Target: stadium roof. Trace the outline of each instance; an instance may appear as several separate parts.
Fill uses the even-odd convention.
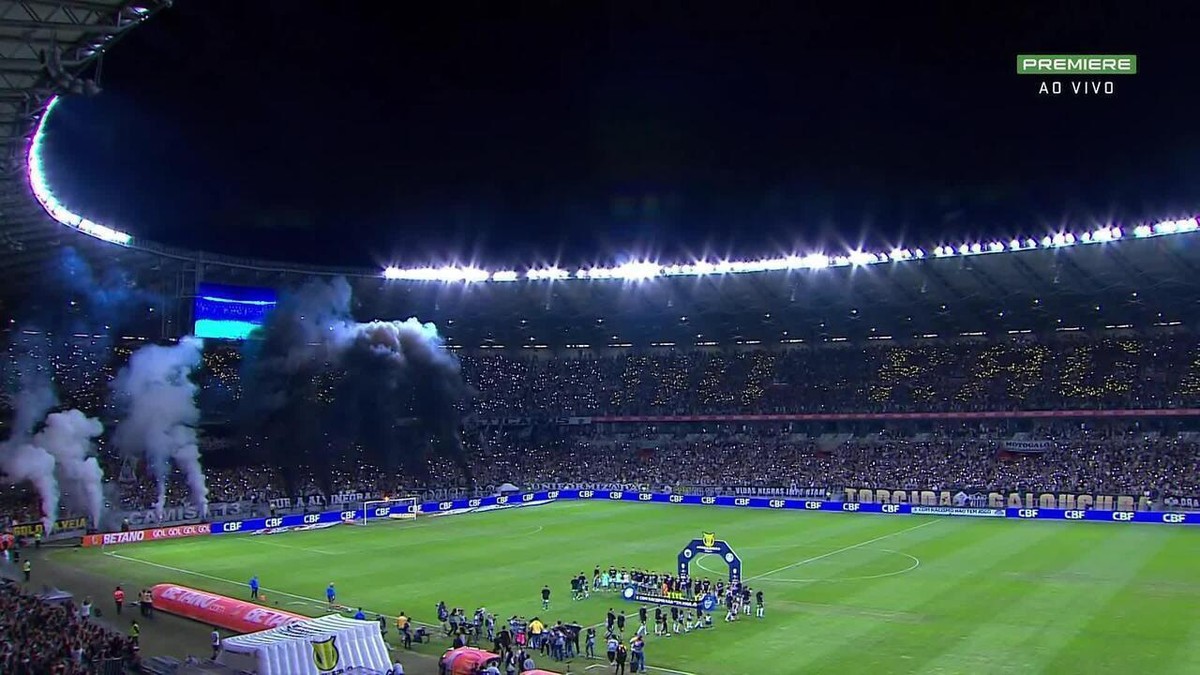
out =
[[[346,275],[356,285],[359,319],[415,316],[436,322],[456,344],[537,347],[734,343],[910,338],[914,336],[1068,331],[1187,323],[1200,304],[1200,224],[1193,218],[1146,224],[1098,225],[1088,230],[1026,233],[1013,240],[929,242],[928,247],[889,251],[792,251],[766,261],[637,261],[566,270],[541,267],[487,271],[460,265],[384,271],[295,265],[170,248],[125,235],[116,224],[97,224],[60,206],[42,176],[34,143],[40,120],[57,95],[92,93],[95,87],[86,79],[105,48],[167,4],[147,0],[139,2],[0,2],[0,137],[5,149],[0,188],[0,302],[9,305],[35,289],[64,246],[71,246],[100,270],[113,265],[133,274],[139,283],[166,296],[187,299],[198,280],[279,287],[293,286],[310,276]]]
[[[34,132],[47,104],[58,94],[91,94],[98,91],[92,76],[103,53],[128,32],[170,3],[158,0],[119,1],[103,0],[20,1],[0,1],[0,184],[0,281],[8,292],[19,292],[25,280],[33,276],[42,256],[75,237],[53,224],[31,195],[28,182],[27,155]]]

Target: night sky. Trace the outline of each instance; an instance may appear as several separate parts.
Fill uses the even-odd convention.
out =
[[[1200,212],[1200,54],[1195,37],[1200,11],[1196,2],[1003,2],[984,14],[970,3],[556,2],[468,2],[446,3],[176,0],[175,5],[125,37],[102,62],[100,97],[66,101],[51,120],[47,159],[51,183],[70,207],[98,221],[164,242],[240,255],[350,265],[463,261],[495,267],[557,261],[569,265],[646,256],[675,260],[700,254],[749,256],[816,247],[928,245],[975,236],[1041,235],[1064,224],[1169,217]],[[1038,77],[1016,75],[1017,53],[1135,53],[1140,74],[1115,78],[1115,97],[1038,96]]]

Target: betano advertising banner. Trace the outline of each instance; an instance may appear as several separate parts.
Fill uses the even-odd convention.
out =
[[[87,547],[116,545],[199,536],[211,534],[213,525],[207,523],[201,523],[126,531],[85,535],[82,539],[82,546]]]
[[[216,627],[240,633],[250,633],[278,627],[299,621],[307,621],[311,618],[281,610],[273,609],[258,604],[173,584],[159,584],[151,588],[154,609],[183,617]]]

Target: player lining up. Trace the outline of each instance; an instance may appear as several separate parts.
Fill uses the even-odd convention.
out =
[[[571,583],[572,598],[575,600],[582,600],[590,597],[589,587],[584,573],[581,571],[577,577],[572,578]]]

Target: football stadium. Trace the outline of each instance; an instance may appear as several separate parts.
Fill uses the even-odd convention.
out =
[[[53,162],[67,139],[91,133],[72,104],[103,99],[102,58],[170,13],[207,11],[153,0],[0,2],[0,138],[7,152],[0,182],[0,317],[4,349],[0,412],[0,674],[445,675],[632,673],[707,675],[1200,672],[1200,330],[1200,220],[1190,211],[986,230],[940,227],[902,245],[810,245],[760,255],[633,256],[590,262],[494,262],[486,255],[427,264],[406,256],[374,266],[295,262],[243,253],[236,243],[206,248],[130,229],[77,199]]]

